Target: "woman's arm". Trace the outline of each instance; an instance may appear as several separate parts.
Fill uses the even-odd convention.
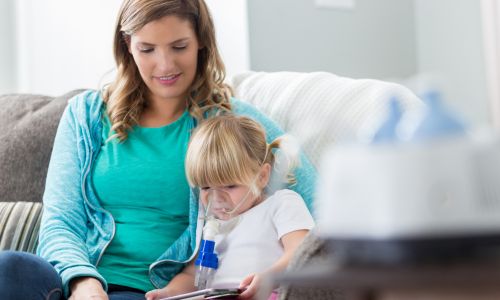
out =
[[[267,278],[271,277],[284,271],[288,265],[291,259],[297,248],[302,242],[309,231],[310,230],[298,230],[285,234],[281,239],[284,249],[284,253],[270,268],[263,272],[259,274],[252,274],[246,277],[240,284],[240,288],[247,288],[240,296],[241,299],[252,299],[256,294],[263,281]]]
[[[195,273],[195,265],[193,260],[178,274],[171,280],[167,286],[161,289],[157,289],[150,291],[145,295],[147,300],[157,300],[163,298],[195,291],[196,289],[194,285]]]
[[[82,277],[95,277],[105,286],[105,281],[90,261],[86,243],[88,218],[84,207],[81,164],[78,154],[80,141],[78,134],[81,130],[76,120],[76,101],[83,101],[86,93],[75,96],[69,103],[64,112],[59,124],[56,135],[48,170],[43,202],[43,212],[39,236],[39,244],[36,252],[53,265],[61,277],[63,283],[65,296],[70,295],[69,283],[73,278]]]

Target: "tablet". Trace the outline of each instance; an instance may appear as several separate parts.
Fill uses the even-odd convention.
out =
[[[223,289],[215,288],[210,288],[208,289],[200,290],[188,293],[178,295],[170,297],[159,299],[162,300],[185,300],[190,299],[188,300],[205,299],[229,299],[233,298],[234,299],[244,290],[236,288]]]

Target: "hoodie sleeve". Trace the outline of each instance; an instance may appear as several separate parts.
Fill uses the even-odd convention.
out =
[[[77,120],[74,102],[78,100],[78,95],[70,101],[63,114],[58,127],[50,160],[43,199],[43,212],[39,236],[38,254],[52,264],[61,277],[66,298],[69,294],[69,283],[71,279],[78,277],[95,277],[101,281],[105,289],[107,288],[104,278],[97,272],[96,268],[90,261],[86,242],[88,218],[84,203],[82,178],[84,173],[90,171],[81,169],[82,163],[79,158],[78,152],[82,141],[81,132]]]

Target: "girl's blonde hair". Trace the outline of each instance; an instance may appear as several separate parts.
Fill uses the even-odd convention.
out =
[[[265,132],[261,125],[248,117],[227,114],[208,119],[202,122],[193,134],[187,152],[185,165],[187,178],[190,185],[199,187],[220,186],[236,184],[249,185],[256,195],[260,193],[253,183],[261,168],[265,163],[274,164],[275,156],[272,150],[280,147],[281,138],[274,140],[271,144],[267,144]],[[288,177],[290,184],[294,182],[293,175]],[[290,166],[289,173],[294,166]]]
[[[104,101],[107,105],[107,111],[116,137],[123,142],[127,137],[127,132],[132,126],[137,124],[145,106],[148,89],[142,79],[132,56],[128,50],[128,44],[131,36],[147,24],[164,17],[173,15],[190,21],[201,48],[198,53],[198,60],[197,73],[188,93],[187,101],[190,114],[199,120],[201,120],[205,111],[212,108],[227,110],[231,109],[229,101],[232,92],[229,86],[223,83],[225,76],[225,69],[216,45],[214,25],[208,9],[203,0],[124,0],[119,12],[115,29],[114,40],[114,54],[117,70],[116,78],[104,89],[103,94]]]

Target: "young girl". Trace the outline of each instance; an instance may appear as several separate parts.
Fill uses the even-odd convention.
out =
[[[309,230],[314,226],[314,222],[300,195],[287,188],[273,192],[267,190],[275,157],[272,150],[280,146],[280,138],[267,145],[264,129],[257,123],[248,117],[229,115],[223,115],[206,120],[199,126],[193,135],[186,156],[186,172],[189,184],[200,188],[200,199],[205,209],[210,206],[210,213],[222,222],[221,226],[233,224],[215,236],[215,250],[219,258],[219,266],[214,276],[212,287],[238,287],[246,289],[239,297],[246,300],[254,297],[263,277],[281,272],[285,269],[292,255]],[[174,278],[165,289],[147,294],[147,299],[156,299],[194,290],[195,267],[193,262]]]

